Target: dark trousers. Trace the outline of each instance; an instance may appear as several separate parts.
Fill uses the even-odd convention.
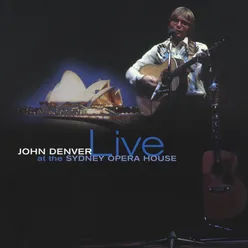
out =
[[[208,99],[201,96],[181,96],[174,94],[176,95],[171,95],[169,99],[165,99],[165,102],[162,101],[160,105],[157,109],[154,114],[148,117],[144,117],[137,126],[137,131],[143,130],[143,133],[151,135],[152,134],[157,135],[165,138],[169,136],[173,136],[175,138],[186,137],[195,138],[193,137],[203,138],[203,137],[211,139],[211,106]]]

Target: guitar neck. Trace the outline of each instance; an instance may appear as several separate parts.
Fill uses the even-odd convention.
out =
[[[220,128],[219,111],[219,107],[220,89],[218,82],[217,84],[215,79],[214,77],[212,84],[211,84],[208,89],[209,93],[209,97],[211,101],[212,117],[212,133],[214,141],[215,151],[216,162],[218,163],[220,159],[220,146],[221,148],[220,141]]]
[[[217,164],[220,163],[220,152],[221,148],[220,139],[220,122],[219,118],[218,103],[212,105],[212,132],[214,141],[215,151],[215,161]]]
[[[172,72],[171,73],[170,77],[173,78],[178,76],[182,73],[186,71],[189,67],[197,62],[197,57],[193,57],[193,58],[189,60],[183,64],[178,67]],[[218,42],[213,46],[207,50],[209,52],[213,50],[219,46],[223,41],[224,43],[224,40],[223,40],[219,42]]]

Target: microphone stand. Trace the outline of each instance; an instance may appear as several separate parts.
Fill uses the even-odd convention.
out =
[[[169,49],[168,54],[168,72],[170,75],[171,71],[171,57],[172,43],[172,34],[170,37]]]
[[[149,242],[145,245],[154,245],[168,242],[169,244],[168,248],[175,248],[176,246],[176,241],[180,241],[185,245],[195,245],[193,246],[199,245],[203,245],[206,243],[203,241],[196,241],[195,239],[187,238],[189,239],[182,238],[178,238],[173,230],[170,234],[167,238],[164,238],[157,240]],[[168,60],[168,73],[170,76],[171,70],[171,59],[172,41],[172,34],[170,37],[170,40],[168,52],[169,55]],[[214,81],[209,88],[209,90],[216,92],[216,88],[217,86]],[[210,63],[209,73],[212,74],[212,66]],[[157,92],[157,87],[153,94],[154,96]],[[159,87],[158,90],[160,89]]]
[[[170,35],[169,41],[170,40],[169,44],[168,55],[168,73],[170,76],[171,70],[171,58],[172,42],[173,35]],[[164,91],[159,89],[162,87],[162,82],[159,82],[152,95],[150,100],[152,101],[156,95],[158,92],[159,94],[159,91],[163,92]],[[169,92],[167,91],[166,91],[164,92]]]
[[[175,232],[173,231],[172,231],[167,238],[164,238],[157,240],[149,242],[146,243],[146,247],[148,245],[156,245],[169,242],[169,244],[168,248],[173,248],[177,247],[176,245],[176,241],[179,241],[182,242],[185,246],[186,244],[191,245],[203,245],[206,243],[201,241],[196,241],[195,239],[191,239],[179,238],[177,237]]]

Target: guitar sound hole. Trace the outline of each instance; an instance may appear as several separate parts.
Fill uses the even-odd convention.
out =
[[[224,193],[230,190],[231,187],[228,185],[224,185],[226,186],[219,186],[213,187],[209,187],[208,190],[213,193]]]

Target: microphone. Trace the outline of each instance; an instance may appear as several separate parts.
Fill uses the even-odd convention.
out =
[[[170,37],[170,41],[176,33],[176,30],[172,28],[168,30],[168,36]]]

